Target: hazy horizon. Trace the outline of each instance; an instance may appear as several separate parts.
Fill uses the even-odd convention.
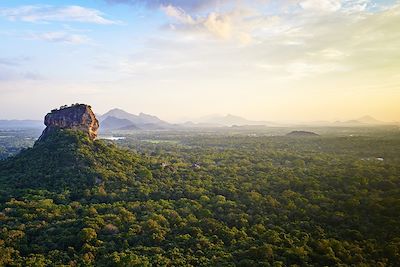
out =
[[[392,122],[400,120],[400,31],[400,1],[344,0],[229,1],[217,0],[198,1],[162,0],[121,0],[65,1],[58,3],[47,1],[13,1],[0,3],[0,106],[0,119],[30,119],[41,120],[48,111],[65,104],[84,103],[91,104],[96,113],[103,114],[114,107],[136,114],[142,112],[173,122],[215,114],[232,114],[252,120],[279,121],[325,121],[350,120],[369,115],[381,121]]]
[[[321,123],[350,122],[350,121],[362,119],[366,117],[384,123],[394,123],[398,125],[399,121],[385,121],[375,117],[368,114],[361,115],[357,117],[345,118],[338,118],[330,120],[329,119],[311,120],[271,120],[260,118],[262,119],[255,119],[246,117],[239,114],[225,113],[226,114],[220,113],[204,114],[203,116],[191,117],[182,117],[174,119],[166,119],[158,114],[141,112],[130,112],[129,110],[125,110],[121,108],[116,107],[101,113],[96,112],[96,115],[100,116],[104,115],[109,111],[116,109],[136,115],[138,115],[141,113],[154,116],[169,123],[176,123],[180,124],[189,122],[200,123],[210,123],[209,119],[212,120],[218,118],[222,118],[230,116],[238,117],[244,119],[255,122],[259,121],[260,123],[262,122],[281,123],[282,125],[287,124],[293,124],[300,123],[298,124],[307,123],[314,123],[316,124]],[[43,120],[45,115],[51,110],[49,108],[49,111],[45,112],[41,118],[0,118],[0,120],[31,120],[38,121]],[[58,107],[53,107],[51,109],[56,108],[60,108]]]

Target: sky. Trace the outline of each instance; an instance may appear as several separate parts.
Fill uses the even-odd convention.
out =
[[[256,120],[287,121],[304,121],[353,119],[367,114],[384,121],[400,121],[400,1],[393,0],[151,0],[27,1],[0,1],[0,119],[42,119],[47,112],[64,104],[81,103],[91,104],[95,112],[101,114],[113,108],[120,108],[133,113],[149,113],[170,121],[178,121],[213,114],[233,114]]]

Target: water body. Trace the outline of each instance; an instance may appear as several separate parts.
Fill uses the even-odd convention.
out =
[[[110,136],[100,136],[99,139],[110,140],[115,141],[122,140],[126,139],[126,137]]]

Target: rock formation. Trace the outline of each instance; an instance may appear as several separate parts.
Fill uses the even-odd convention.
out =
[[[65,129],[78,130],[83,132],[87,134],[92,141],[97,137],[97,131],[99,127],[99,123],[95,115],[91,109],[91,106],[83,104],[75,104],[71,106],[63,106],[58,109],[53,110],[45,116],[44,124],[47,126],[40,137],[39,141],[43,140],[52,132],[58,129]]]

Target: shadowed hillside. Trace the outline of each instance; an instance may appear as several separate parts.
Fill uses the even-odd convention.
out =
[[[6,189],[3,196],[7,194],[9,188],[13,188],[17,190],[30,189],[40,189],[49,190],[55,192],[64,192],[68,190],[74,195],[80,195],[85,189],[89,189],[96,185],[127,181],[129,177],[134,177],[138,160],[137,156],[122,150],[118,149],[112,144],[101,141],[91,141],[88,136],[82,132],[69,130],[58,130],[50,134],[45,141],[36,142],[33,148],[26,149],[16,156],[0,163],[0,181]]]

